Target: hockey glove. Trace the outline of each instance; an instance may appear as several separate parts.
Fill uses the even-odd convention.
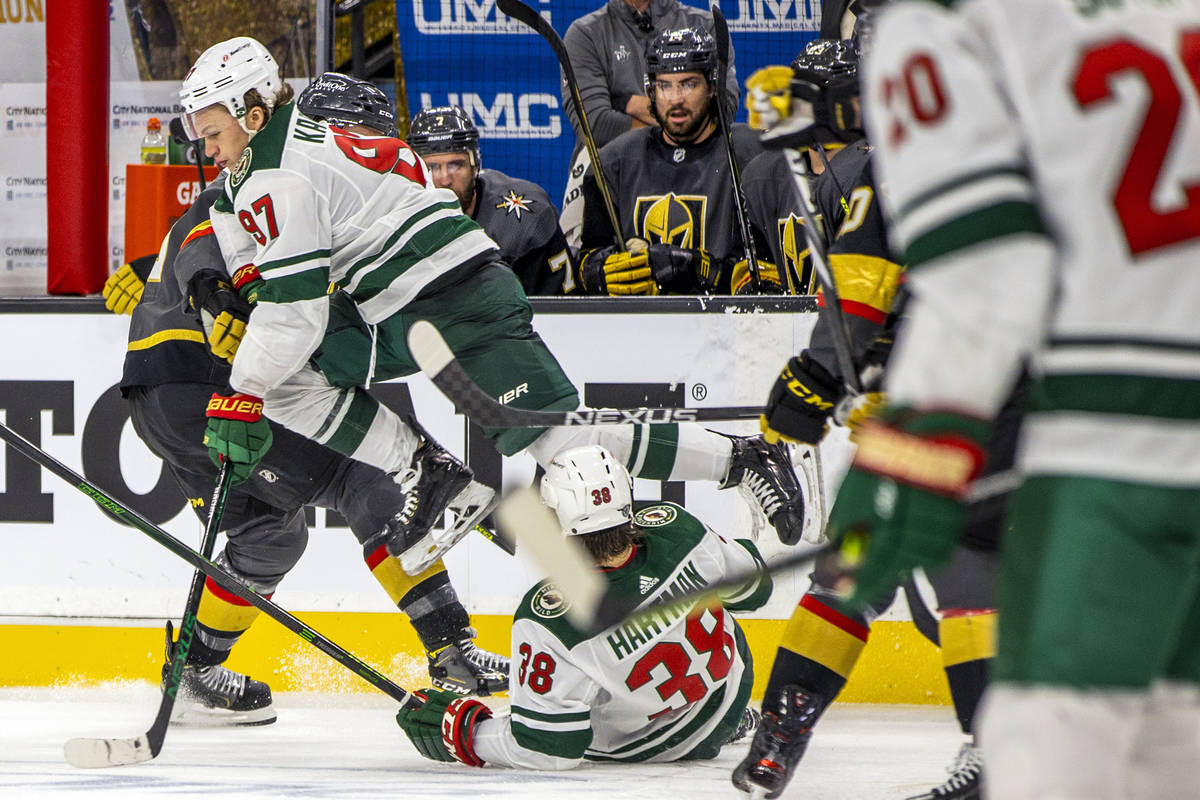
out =
[[[441,729],[443,716],[449,703],[460,696],[452,692],[429,688],[413,694],[425,701],[420,707],[412,708],[405,706],[401,708],[396,717],[397,722],[421,755],[435,761],[452,762],[453,758],[443,743]]]
[[[229,397],[214,393],[205,412],[208,419],[203,443],[208,447],[210,458],[219,466],[226,458],[230,463],[233,474],[232,483],[244,482],[252,473],[272,443],[272,434],[268,421],[262,417],[263,401],[253,396],[239,393]]]
[[[238,348],[244,335],[251,308],[250,304],[235,291],[227,276],[213,270],[200,270],[188,281],[188,305],[198,315],[210,348],[214,355],[232,364]]]
[[[755,287],[749,265],[748,259],[743,258],[733,265],[731,276],[731,287],[733,295],[760,294],[786,294],[776,266],[772,263],[758,259],[759,287]]]
[[[760,427],[768,443],[775,444],[782,438],[788,441],[815,445],[819,443],[828,427],[828,420],[843,393],[842,383],[808,355],[807,350],[788,361],[769,393],[765,413],[760,416]]]
[[[582,280],[589,293],[615,295],[656,295],[662,293],[682,293],[711,292],[716,286],[720,273],[719,264],[715,264],[706,251],[661,244],[653,244],[643,250],[624,252],[609,248],[592,251],[585,256],[582,269]]]
[[[827,526],[830,539],[841,542],[841,560],[853,566],[851,604],[856,606],[874,601],[899,585],[916,566],[937,569],[947,563],[961,536],[965,514],[964,498],[970,485],[983,469],[989,425],[980,420],[946,412],[921,414],[905,408],[888,407],[860,428],[855,459],[841,486]]]
[[[491,709],[478,700],[462,697],[451,691],[426,688],[416,695],[425,699],[425,703],[418,709],[402,708],[397,715],[397,723],[408,736],[420,754],[433,760],[444,761],[456,760],[469,766],[483,767],[484,763],[475,752],[473,740],[475,727],[481,721],[492,717]]]
[[[791,114],[791,94],[790,85],[793,78],[793,70],[788,66],[767,66],[755,71],[747,80],[746,106],[749,112],[748,125],[752,128],[759,130],[769,130]]]
[[[106,309],[116,314],[132,314],[133,310],[141,299],[145,285],[143,281],[138,275],[132,265],[127,263],[109,276],[102,290]]]

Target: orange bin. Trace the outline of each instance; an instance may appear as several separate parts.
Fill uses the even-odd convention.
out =
[[[126,166],[125,228],[124,251],[127,262],[139,257],[157,253],[169,229],[191,204],[200,191],[199,173],[194,165],[158,165],[137,163]],[[205,166],[205,179],[210,182],[218,175],[216,166]]]

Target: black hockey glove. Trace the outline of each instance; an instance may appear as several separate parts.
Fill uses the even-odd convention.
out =
[[[244,335],[251,308],[250,304],[235,291],[227,276],[214,270],[207,269],[196,272],[188,282],[188,304],[200,321],[210,348],[214,355],[232,364],[237,350]]]
[[[591,251],[584,256],[581,275],[585,287],[590,294],[626,295],[656,295],[660,293],[708,293],[715,287],[719,276],[719,264],[714,264],[706,251],[661,244],[654,244],[643,250],[631,251],[618,251],[614,248],[603,248]]]
[[[767,441],[773,444],[781,438],[794,442],[816,445],[821,440],[828,425],[829,418],[843,393],[842,383],[810,357],[807,350],[790,359],[770,391],[765,412],[760,418],[760,426]]]

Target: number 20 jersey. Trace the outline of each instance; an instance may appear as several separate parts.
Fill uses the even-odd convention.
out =
[[[1200,2],[1196,0],[962,0],[954,2],[907,1],[890,4],[881,12],[865,63],[864,106],[895,245],[903,254],[915,301],[889,368],[888,387],[894,402],[992,414],[1007,394],[1022,354],[1032,353],[1034,373],[1020,462],[1027,474],[1081,475],[1163,485],[1200,485],[1200,204]]]
[[[567,623],[563,596],[553,584],[541,583],[525,595],[515,615],[512,635],[511,714],[481,723],[476,736],[476,751],[487,763],[541,769],[567,769],[583,759],[598,761],[664,761],[715,756],[745,709],[753,679],[751,659],[741,630],[730,612],[756,609],[767,601],[772,585],[766,576],[730,593],[724,603],[689,618],[686,607],[666,610],[643,621],[629,620],[589,638]],[[614,591],[639,600],[643,609],[763,563],[750,541],[723,539],[678,505],[663,503],[640,510],[634,516],[647,535],[627,563],[604,573]]]

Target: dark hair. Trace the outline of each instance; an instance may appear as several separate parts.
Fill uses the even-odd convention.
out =
[[[268,121],[273,113],[272,109],[268,109],[267,104],[257,90],[252,88],[244,94],[243,99],[247,115],[253,107],[260,107],[264,112]],[[294,90],[286,81],[281,84],[275,100],[274,109],[277,109],[294,98],[295,94]]]
[[[601,562],[616,557],[622,553],[631,545],[641,542],[644,538],[644,531],[630,520],[618,526],[579,536],[595,562]]]

